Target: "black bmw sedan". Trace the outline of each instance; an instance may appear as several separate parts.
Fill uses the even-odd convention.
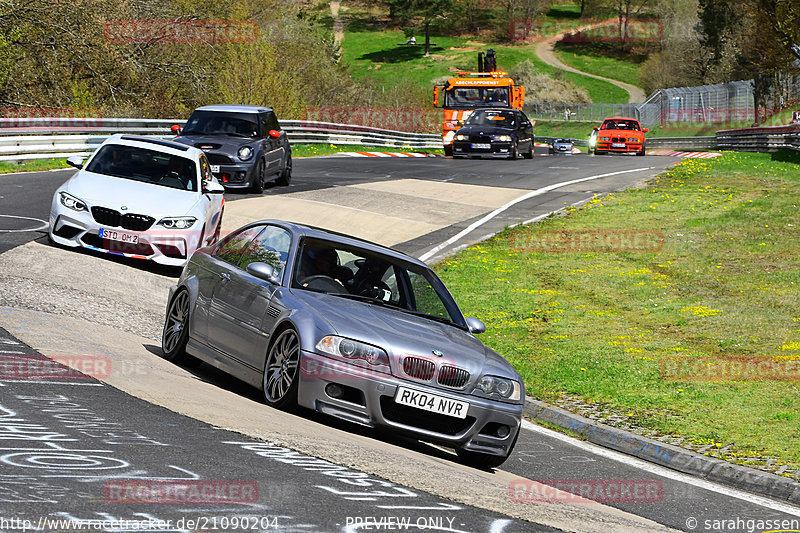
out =
[[[533,125],[526,115],[521,111],[512,109],[481,109],[473,112],[464,122],[464,126],[457,131],[453,143],[453,158],[474,157],[494,157],[516,159],[521,156],[528,158],[533,158],[534,144]]]

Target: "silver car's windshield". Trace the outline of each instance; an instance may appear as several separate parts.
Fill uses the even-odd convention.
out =
[[[198,181],[197,168],[194,161],[188,158],[133,146],[113,144],[108,144],[101,147],[86,168],[87,171],[131,180],[144,182],[165,187],[190,191],[198,191]]]
[[[307,239],[301,243],[291,285],[301,289],[322,292],[386,307],[392,307],[404,312],[452,324],[467,329],[464,318],[448,291],[431,270],[426,267],[406,262],[394,257],[356,248],[348,247],[332,242]]]

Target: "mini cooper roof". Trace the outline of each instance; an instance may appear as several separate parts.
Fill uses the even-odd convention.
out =
[[[267,112],[273,112],[272,107],[245,105],[238,105],[221,104],[217,105],[213,105],[203,106],[195,109],[195,111],[219,112],[228,113],[238,113],[257,114]]]

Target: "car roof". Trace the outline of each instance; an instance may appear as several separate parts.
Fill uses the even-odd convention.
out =
[[[338,243],[376,252],[409,262],[427,267],[424,262],[395,249],[361,238],[318,227],[281,220],[271,219],[266,219],[256,222],[251,223],[246,226],[269,224],[281,226],[289,230],[298,237],[306,237],[332,241]]]
[[[205,111],[231,113],[243,113],[256,114],[273,111],[272,107],[260,106],[244,105],[222,104],[216,105],[209,105],[196,108],[195,111]]]
[[[618,117],[608,117],[610,118],[606,118],[603,122],[608,121],[632,121],[639,122],[639,120],[634,118]]]
[[[106,139],[103,144],[113,144],[138,147],[160,152],[196,159],[204,152],[200,149],[183,144],[160,138],[126,134],[115,134]]]

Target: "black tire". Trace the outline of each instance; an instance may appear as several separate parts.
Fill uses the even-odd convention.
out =
[[[279,186],[287,186],[290,184],[292,173],[292,160],[291,153],[288,153],[284,167],[279,176],[274,182]]]
[[[280,332],[271,344],[266,358],[262,383],[262,388],[265,401],[268,405],[279,409],[288,410],[297,406],[297,398],[300,361],[300,346],[299,337],[295,330],[290,327]]]
[[[452,144],[450,145],[444,145],[443,147],[444,155],[448,157],[452,157],[453,155],[453,148]]]
[[[169,361],[178,364],[188,361],[191,357],[186,352],[186,347],[188,340],[189,306],[189,295],[187,290],[181,288],[173,297],[168,310],[162,334],[162,357]]]
[[[224,206],[222,207],[218,220],[216,228],[214,233],[212,242],[208,244],[214,244],[218,242],[221,234],[221,228],[224,212]]]
[[[643,145],[641,150],[638,152],[637,153],[638,156],[645,156],[646,154],[646,147],[647,146]]]
[[[511,160],[517,160],[519,157],[519,148],[518,143],[514,142],[513,147],[510,157]]]
[[[264,188],[264,183],[266,168],[266,164],[263,158],[261,158],[258,163],[256,169],[253,179],[253,182],[251,188],[252,192],[256,194],[263,194]]]
[[[606,153],[607,152],[596,150],[594,152],[595,155],[605,155]]]

